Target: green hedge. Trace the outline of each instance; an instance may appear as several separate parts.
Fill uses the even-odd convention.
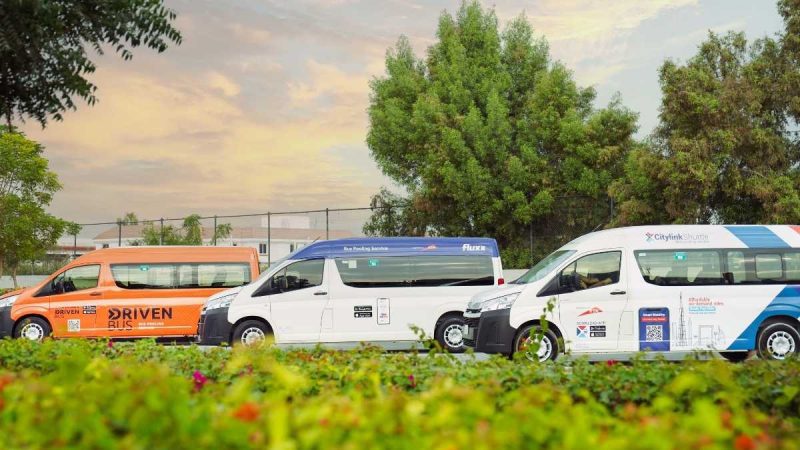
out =
[[[385,354],[370,348],[349,352],[276,350],[269,347],[235,350],[160,346],[148,341],[121,343],[76,340],[35,343],[0,340],[0,434],[4,448],[277,448],[497,449],[516,448],[622,449],[715,448],[797,448],[800,443],[800,362],[753,361],[738,365],[720,361],[689,361],[681,363],[635,361],[630,364],[573,362],[538,364],[495,358],[486,361],[456,360],[447,355]]]

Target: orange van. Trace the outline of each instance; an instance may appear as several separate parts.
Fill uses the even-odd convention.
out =
[[[7,294],[0,299],[0,337],[10,336],[38,340],[51,335],[56,338],[69,337],[105,337],[118,338],[157,337],[186,338],[196,336],[201,308],[208,297],[225,289],[243,285],[257,278],[259,270],[256,249],[241,247],[166,247],[131,247],[96,250],[76,259],[36,286]]]

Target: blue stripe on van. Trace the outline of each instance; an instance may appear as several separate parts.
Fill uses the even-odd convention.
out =
[[[334,258],[339,257],[376,255],[377,256],[486,256],[499,257],[499,251],[495,239],[483,238],[399,237],[390,238],[350,238],[335,240],[314,242],[290,255],[286,259]]]
[[[756,340],[759,327],[764,320],[770,317],[783,315],[796,318],[800,317],[800,286],[786,286],[764,310],[750,324],[728,348],[728,350],[751,350],[756,348]]]
[[[724,227],[733,234],[749,248],[789,248],[790,246],[786,242],[765,226],[738,226],[732,225]]]

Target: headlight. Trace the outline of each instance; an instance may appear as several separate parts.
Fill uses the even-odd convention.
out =
[[[503,309],[507,309],[511,307],[516,299],[519,295],[519,293],[512,293],[504,296],[491,299],[482,302],[481,307],[481,312],[488,311],[498,310]]]
[[[0,308],[3,307],[8,307],[13,305],[17,299],[19,295],[15,295],[0,299]]]
[[[202,311],[205,312],[210,310],[229,307],[232,301],[237,294],[233,293],[220,297],[210,300],[205,304]]]

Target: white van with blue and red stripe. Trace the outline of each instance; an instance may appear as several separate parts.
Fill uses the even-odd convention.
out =
[[[497,289],[475,295],[465,314],[465,344],[480,352],[512,354],[528,347],[533,336],[542,338],[537,352],[540,360],[555,359],[560,352],[569,351],[574,354],[631,353],[642,351],[677,353],[705,350],[717,351],[729,360],[743,360],[754,350],[765,359],[784,359],[798,355],[800,335],[800,227],[784,225],[664,225],[620,228],[590,233],[572,241],[546,257],[517,280]],[[545,313],[548,304],[555,306]],[[542,316],[548,325],[543,328]]]

